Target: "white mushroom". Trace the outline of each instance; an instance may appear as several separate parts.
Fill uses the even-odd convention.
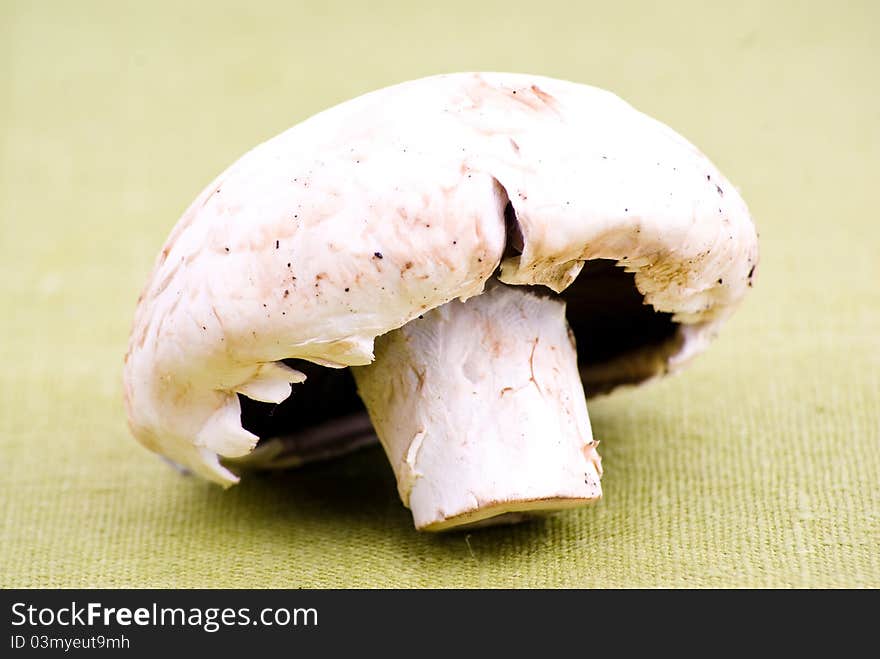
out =
[[[125,396],[131,429],[141,444],[224,486],[237,482],[236,465],[284,466],[358,446],[373,437],[345,367],[353,365],[357,387],[397,476],[400,494],[420,529],[437,530],[573,507],[600,497],[601,469],[586,410],[582,380],[591,395],[670,372],[702,350],[751,285],[758,257],[755,230],[740,194],[695,147],[666,127],[600,89],[542,77],[487,73],[436,76],[373,92],[316,115],[246,154],[202,192],[172,231],[139,302],[125,365]]]

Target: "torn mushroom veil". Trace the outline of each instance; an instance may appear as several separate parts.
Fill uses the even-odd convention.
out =
[[[428,77],[377,91],[324,111],[250,151],[206,188],[174,226],[138,303],[124,368],[125,398],[130,427],[140,443],[210,480],[229,486],[239,480],[235,472],[249,463],[276,466],[298,463],[276,438],[250,432],[242,426],[242,400],[287,406],[296,430],[286,439],[316,456],[359,445],[372,434],[366,415],[357,410],[313,426],[297,425],[298,394],[320,380],[333,418],[332,398],[342,391],[332,380],[349,366],[417,527],[430,530],[501,521],[583,504],[599,497],[601,469],[584,397],[637,383],[676,369],[704,348],[752,284],[758,260],[756,231],[740,194],[696,147],[664,125],[642,114],[609,92],[574,83],[528,75],[477,73]]]

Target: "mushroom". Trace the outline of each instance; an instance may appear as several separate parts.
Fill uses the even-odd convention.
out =
[[[142,444],[203,477],[228,487],[247,466],[281,467],[351,449],[379,436],[397,478],[399,492],[420,530],[435,530],[516,520],[588,503],[601,496],[601,464],[590,428],[584,389],[590,396],[675,371],[706,346],[752,284],[758,257],[756,231],[740,194],[693,145],[664,125],[642,114],[609,92],[569,82],[521,74],[469,73],[430,77],[376,91],[324,111],[250,151],[210,184],[189,207],[165,243],[138,304],[124,367],[125,399],[131,431]]]

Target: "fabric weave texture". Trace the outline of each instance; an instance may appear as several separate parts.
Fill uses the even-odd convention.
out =
[[[877,79],[880,5],[748,1],[735,8],[698,2],[645,3],[485,2],[410,3],[50,2],[7,0],[0,5],[0,303],[0,587],[880,587],[880,229],[875,188],[880,165],[880,86]],[[437,536],[416,533],[379,448],[297,471],[253,476],[228,491],[181,475],[135,443],[127,430],[121,399],[121,364],[136,298],[162,242],[181,212],[214,175],[251,147],[325,107],[374,88],[430,74],[458,70],[512,70],[544,74],[608,88],[690,138],[738,185],[760,229],[761,263],[755,288],[708,352],[678,376],[594,401],[589,408],[605,466],[604,499],[591,507],[525,525]]]

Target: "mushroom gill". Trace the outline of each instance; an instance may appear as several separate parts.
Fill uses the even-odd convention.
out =
[[[621,384],[655,376],[654,357],[675,353],[679,342],[677,336],[678,324],[673,321],[671,314],[658,312],[648,305],[636,287],[634,274],[626,271],[613,260],[597,259],[586,262],[575,282],[559,295],[542,286],[525,287],[565,302],[567,319],[578,345],[578,359],[587,398],[607,392]],[[296,359],[287,359],[284,363],[307,375],[307,382],[293,387],[291,397],[279,404],[258,402],[240,395],[242,427],[261,437],[261,444],[270,439],[283,438],[286,447],[265,466],[284,467],[339,454],[375,441],[350,369],[333,369]],[[644,363],[643,372],[634,377],[632,368],[638,368]]]

